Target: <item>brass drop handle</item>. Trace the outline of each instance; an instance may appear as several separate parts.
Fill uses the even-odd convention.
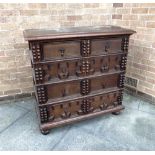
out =
[[[105,48],[105,52],[109,52],[107,51],[111,48],[110,47],[109,43],[106,43]]]
[[[63,57],[65,52],[65,49],[64,48],[60,48],[59,51],[61,55],[61,57]]]
[[[101,84],[103,89],[106,87],[105,84]]]
[[[109,66],[107,65],[105,65],[101,67],[101,72],[105,72],[109,70]]]

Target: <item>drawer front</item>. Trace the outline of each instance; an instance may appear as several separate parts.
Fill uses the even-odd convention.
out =
[[[73,118],[77,117],[81,115],[86,115],[90,113],[94,113],[117,107],[119,105],[121,105],[122,99],[122,91],[115,91],[117,92],[113,92],[96,96],[91,97],[87,98],[79,99],[72,101],[65,102],[57,104],[44,106],[39,107],[40,116],[41,120],[41,123],[52,122],[60,121],[66,119]]]
[[[50,84],[46,85],[36,86],[36,88],[38,99],[39,104],[44,104],[50,102],[50,101],[53,102],[70,98],[81,97],[81,96],[93,94],[100,93],[109,89],[109,88],[112,89],[117,87],[122,88],[124,83],[124,75],[123,73],[121,74],[115,74],[111,75],[101,76],[95,78],[79,80],[72,81],[68,82],[64,82],[55,84]]]
[[[83,57],[90,56],[91,52],[91,46],[90,48],[91,42],[90,40],[74,40],[76,41],[72,41],[56,42],[31,42],[29,43],[31,54],[32,60],[34,63],[37,62],[51,60],[58,60],[68,58],[74,58],[74,57],[78,58],[79,57]]]
[[[62,43],[60,42],[54,43],[50,43],[42,44],[43,53],[44,57],[44,60],[57,59],[65,58],[74,57],[79,57],[80,55],[80,42],[76,42],[68,41],[70,42],[66,42]]]
[[[33,62],[37,62],[49,60],[59,60],[67,58],[72,58],[87,57],[95,55],[104,55],[121,52],[127,52],[128,48],[128,38],[125,38],[122,37],[118,38],[114,38],[94,39],[87,39],[71,41],[59,42],[34,42],[30,42],[30,49],[32,56]]]
[[[121,52],[123,50],[122,47],[123,45],[122,38],[110,38],[108,39],[100,39],[92,40],[91,45],[92,54],[95,55],[105,54],[116,53]]]
[[[101,56],[102,57],[87,58],[71,60],[67,61],[55,62],[43,64],[40,64],[34,65],[34,72],[36,84],[40,84],[46,82],[57,82],[60,80],[64,80],[77,79],[78,77],[82,77],[92,75],[108,73],[112,72],[125,70],[126,62],[127,59],[125,54],[123,54],[121,55]]]

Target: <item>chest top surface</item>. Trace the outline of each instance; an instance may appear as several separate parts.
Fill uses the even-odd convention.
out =
[[[26,41],[40,40],[49,39],[54,39],[69,38],[86,37],[99,36],[116,35],[130,35],[134,33],[135,33],[135,31],[117,26],[105,25],[107,26],[93,26],[75,27],[67,28],[49,29],[30,29],[24,30],[24,37]]]

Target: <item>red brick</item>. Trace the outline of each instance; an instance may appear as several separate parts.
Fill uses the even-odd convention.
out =
[[[147,77],[146,81],[150,83],[155,84],[155,79]]]
[[[148,72],[148,66],[143,64],[139,64],[134,62],[133,65],[135,67],[143,70],[147,70]]]
[[[143,80],[142,81],[140,80],[138,84],[146,87],[152,89],[153,87],[152,83],[147,82]]]
[[[18,11],[14,10],[0,10],[0,17],[5,16],[15,16],[19,14]]]
[[[123,16],[123,20],[138,20],[138,16],[136,15],[132,15],[126,14],[124,15]]]
[[[75,25],[75,22],[71,21],[67,21],[69,22],[63,22],[59,23],[62,24],[60,25],[66,27],[70,27]]]
[[[113,7],[117,8],[118,7],[123,7],[123,3],[113,3]]]
[[[142,80],[146,80],[146,77],[142,75],[140,75],[136,73],[132,73],[131,75],[136,78]]]
[[[132,13],[137,14],[144,14],[148,13],[148,8],[132,8]]]
[[[0,57],[4,57],[5,55],[4,51],[0,51]]]
[[[0,17],[0,23],[6,23],[7,22],[7,18],[5,17]]]
[[[148,66],[148,71],[155,73],[155,67]]]
[[[155,22],[147,22],[146,26],[150,28],[155,28]]]
[[[149,10],[149,14],[155,14],[155,8],[150,8]]]
[[[39,11],[37,10],[20,10],[20,15],[23,16],[29,16],[38,15],[39,13]]]
[[[43,9],[47,8],[47,4],[45,3],[29,3],[28,6],[29,9]]]
[[[145,91],[147,93],[153,96],[155,96],[155,91],[151,89],[146,88]]]
[[[112,19],[122,19],[122,15],[117,14],[113,14],[112,17]]]
[[[4,95],[9,95],[14,94],[21,93],[21,90],[19,89],[14,89],[16,90],[12,90],[4,91]]]
[[[75,15],[77,16],[67,16],[67,19],[70,20],[81,20],[82,18],[82,16],[78,15],[80,16]]]
[[[155,7],[155,3],[139,3],[139,7]]]
[[[147,71],[146,74],[147,72],[147,77],[150,77],[155,79],[155,73]]]
[[[140,16],[140,20],[147,21],[155,21],[155,15],[149,15],[145,14],[147,15],[142,15]]]
[[[99,3],[85,3],[84,6],[86,8],[92,8],[99,7]]]
[[[81,3],[68,3],[67,7],[73,9],[79,9],[83,8],[83,4]],[[65,5],[65,7],[66,7],[66,6]],[[91,6],[90,5],[90,7],[91,7]],[[95,7],[95,6],[94,5],[94,7]]]
[[[22,89],[22,93],[34,92],[34,88],[32,87],[27,87],[29,88],[24,88]]]
[[[119,14],[125,14],[129,15],[130,14],[130,10],[132,9],[129,8],[117,8],[116,13]]]

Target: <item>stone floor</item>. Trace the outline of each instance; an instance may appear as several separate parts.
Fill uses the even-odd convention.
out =
[[[109,114],[102,116],[89,120],[58,128],[53,129],[47,136],[41,134],[38,127],[38,122],[35,111],[34,105],[35,101],[34,98],[25,98],[24,100],[16,102],[0,102],[0,150],[155,150],[155,106],[150,104],[135,97],[125,94],[124,97],[123,102],[126,108],[120,115],[116,116]]]

